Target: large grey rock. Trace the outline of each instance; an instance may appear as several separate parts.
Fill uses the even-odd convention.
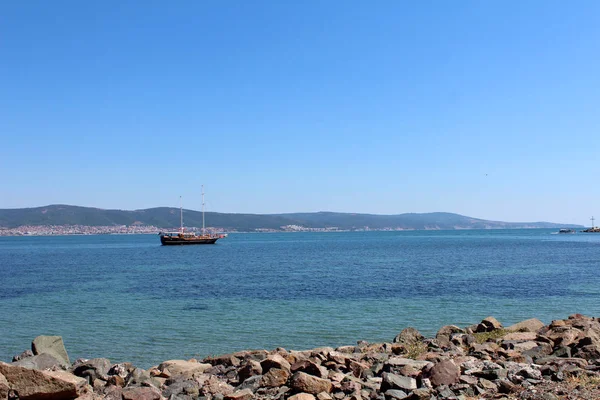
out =
[[[413,390],[417,388],[417,381],[413,378],[408,377],[394,374],[390,373],[383,373],[382,376],[381,391],[385,392],[390,389],[409,390],[407,391]]]
[[[65,348],[62,337],[58,336],[43,336],[43,335],[35,338],[32,343],[32,350],[35,356],[44,353],[50,354],[60,361],[66,365],[70,365],[69,357]]]
[[[303,392],[313,394],[318,394],[322,392],[330,393],[332,388],[332,383],[328,380],[320,378],[307,374],[303,372],[296,372],[292,377],[291,382],[291,386],[295,391],[299,392]]]
[[[84,360],[77,360],[73,366],[72,371],[74,375],[85,378],[86,378],[91,386],[96,379],[104,381],[108,381],[108,372],[111,368],[111,364],[109,360],[104,358],[94,358],[96,359]]]
[[[436,387],[442,385],[446,385],[450,386],[459,382],[460,374],[460,369],[453,361],[449,360],[445,360],[437,363],[430,369],[429,374],[429,378],[432,384]]]
[[[14,391],[20,400],[43,400],[47,399],[60,400],[73,399],[91,390],[85,379],[77,377],[65,371],[40,371],[0,362],[0,374],[4,376],[10,389]]]
[[[61,368],[66,368],[67,365],[52,355],[47,353],[44,353],[34,356],[21,359],[12,364],[26,368],[40,370],[50,369],[57,366]]]

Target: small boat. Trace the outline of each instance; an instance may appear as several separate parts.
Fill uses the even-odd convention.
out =
[[[558,233],[563,234],[572,234],[576,233],[576,230],[572,229],[565,228],[561,228]]]
[[[205,205],[204,200],[204,191],[202,185],[202,221],[203,225],[201,235],[194,232],[185,232],[183,225],[183,215],[181,201],[181,196],[180,199],[180,228],[179,232],[159,232],[160,240],[162,245],[180,245],[203,244],[215,244],[218,239],[225,238],[227,234],[216,234],[206,233],[205,227],[204,208]]]

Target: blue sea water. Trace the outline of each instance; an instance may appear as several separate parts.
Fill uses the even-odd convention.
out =
[[[144,369],[167,359],[201,357],[247,349],[284,347],[298,350],[324,346],[352,345],[358,340],[389,341],[402,329],[410,325],[431,336],[444,324],[471,325],[492,314],[506,325],[535,316],[546,323],[576,313],[600,316],[600,234],[555,235],[551,230],[490,230],[486,231],[448,231],[233,234],[212,246],[160,246],[157,235],[119,235],[0,238],[0,360],[7,361],[29,347],[32,339],[41,334],[62,336],[71,359],[105,357],[114,362],[130,361]]]

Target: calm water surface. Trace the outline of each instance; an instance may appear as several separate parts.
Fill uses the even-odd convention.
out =
[[[600,316],[600,234],[555,235],[549,230],[496,230],[492,231],[384,232],[253,234],[234,234],[212,246],[161,247],[155,235],[110,236],[0,237],[0,360],[7,361],[30,346],[31,339],[40,334],[62,335],[71,359],[105,357],[114,362],[128,361],[145,368],[168,359],[199,357],[252,348],[279,348],[298,349],[355,344],[357,340],[389,341],[402,329],[410,325],[431,336],[444,324],[470,325],[492,314],[506,325],[534,316],[547,323],[577,312],[593,316]]]

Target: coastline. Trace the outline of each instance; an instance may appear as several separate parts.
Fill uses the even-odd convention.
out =
[[[440,328],[435,337],[425,338],[415,328],[406,328],[389,342],[377,343],[357,342],[356,346],[327,347],[298,351],[279,348],[272,350],[248,350],[196,360],[167,360],[145,371],[129,363],[112,364],[108,359],[79,359],[71,363],[61,338],[57,336],[41,336],[34,339],[31,350],[14,357],[12,363],[0,363],[0,398],[18,397],[24,399],[48,398],[63,399],[170,399],[239,400],[262,399],[324,400],[479,399],[600,399],[600,319],[574,314],[563,320],[555,320],[547,325],[536,319],[529,319],[505,328],[493,317],[486,318],[478,324],[465,327],[447,325]]]

